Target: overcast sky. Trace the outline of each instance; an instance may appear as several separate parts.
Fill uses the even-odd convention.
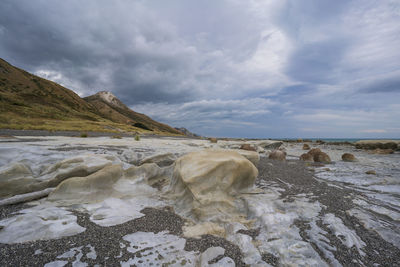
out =
[[[68,0],[0,0],[0,57],[23,69],[61,84],[84,96],[103,90],[110,91],[134,110],[176,127],[185,127],[194,132],[210,136],[253,137],[365,137],[400,137],[400,0],[394,0],[339,0],[275,0],[202,0],[114,1]]]

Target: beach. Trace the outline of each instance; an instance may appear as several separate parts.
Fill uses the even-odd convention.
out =
[[[28,167],[33,179],[57,179],[69,172],[82,177],[93,177],[109,167],[109,173],[117,173],[115,165],[121,166],[121,178],[112,185],[114,191],[88,199],[84,189],[76,195],[58,188],[48,197],[0,207],[0,248],[2,255],[0,262],[1,266],[34,265],[61,266],[68,264],[86,266],[100,265],[143,266],[168,264],[174,266],[247,266],[279,266],[296,265],[319,266],[393,266],[400,261],[400,180],[399,151],[389,154],[375,154],[351,145],[335,145],[306,142],[312,148],[319,148],[330,156],[332,163],[308,162],[300,161],[299,157],[308,151],[303,149],[304,142],[282,142],[270,140],[219,140],[215,143],[206,140],[163,137],[148,137],[136,142],[132,136],[115,139],[108,137],[21,136],[14,138],[4,138],[0,143],[0,173],[9,175],[11,167],[18,163]],[[234,162],[247,169],[246,175],[254,175],[254,183],[244,186],[242,181],[232,192],[230,187],[221,192],[228,194],[219,208],[220,214],[214,212],[213,207],[202,201],[203,193],[187,185],[202,204],[187,199],[189,193],[181,188],[177,180],[177,170],[184,176],[188,171],[179,169],[179,165],[196,168],[196,157],[207,162],[214,154],[230,156]],[[286,160],[282,161],[267,158],[276,149],[286,152]],[[195,185],[206,189],[214,204],[220,205],[222,199],[212,199],[214,192],[201,183]],[[346,162],[340,157],[345,153],[352,153],[358,161]],[[240,149],[244,143],[254,148],[257,152]],[[372,169],[376,174],[365,174]],[[223,171],[231,170],[224,165]],[[65,182],[77,178],[66,178]]]

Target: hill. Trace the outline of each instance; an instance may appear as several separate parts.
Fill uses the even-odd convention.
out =
[[[95,107],[98,114],[101,114],[101,116],[115,122],[122,123],[134,126],[142,129],[151,131],[156,130],[178,134],[183,134],[180,131],[165,124],[163,124],[153,120],[144,114],[138,113],[130,109],[117,98],[110,92],[103,91],[97,93],[94,95],[84,98],[87,102],[91,104]]]
[[[106,102],[101,96],[106,94],[103,92],[84,99],[83,99],[71,90],[51,81],[39,77],[13,66],[4,60],[0,58],[0,128],[6,129],[45,130],[100,131],[101,132],[132,132],[181,135],[182,133],[167,125],[157,122],[142,114],[134,112],[127,107],[113,95],[113,102]]]

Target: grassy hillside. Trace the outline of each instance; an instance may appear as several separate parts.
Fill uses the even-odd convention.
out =
[[[0,58],[0,128],[35,130],[63,130],[86,131],[119,132],[133,132],[163,134],[181,134],[176,131],[171,131],[167,128],[162,128],[156,127],[150,131],[132,125],[131,121],[125,121],[119,118],[113,116],[103,117],[104,113],[95,106],[81,98],[71,90],[51,81],[36,76],[13,66]]]
[[[183,133],[165,124],[160,123],[143,114],[135,112],[130,109],[119,100],[115,96],[108,92],[100,92],[96,94],[85,98],[84,98],[87,102],[91,104],[97,109],[97,113],[101,114],[103,117],[118,123],[123,123],[138,127],[146,130],[155,131],[160,130],[158,131],[168,132],[176,134],[181,134]]]

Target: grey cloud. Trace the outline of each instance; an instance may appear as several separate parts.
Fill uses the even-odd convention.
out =
[[[364,87],[360,88],[359,92],[366,93],[400,93],[400,77],[393,77],[388,79],[375,81],[370,84],[369,84]]]
[[[382,105],[395,105],[399,90],[398,74],[400,54],[397,48],[400,43],[396,2],[367,0],[337,1],[324,0],[252,1],[182,1],[86,0],[55,1],[3,0],[0,9],[0,56],[16,66],[52,79],[84,95],[88,95],[100,90],[109,90],[133,109],[175,126],[184,126],[204,134],[259,137],[272,135],[290,137],[306,133],[300,129],[320,129],[320,135],[332,133],[322,119],[327,118],[339,126],[343,114],[356,114],[359,118],[370,112],[379,111]],[[341,115],[321,119],[306,115],[315,114],[323,110]],[[396,126],[397,118],[389,114],[380,127]],[[355,130],[376,129],[367,125],[375,122],[366,118],[363,128]],[[336,131],[349,132],[354,130],[341,126]],[[395,114],[392,108],[386,111]]]
[[[304,45],[299,48],[291,55],[290,62],[287,68],[287,74],[294,79],[299,81],[311,83],[332,83],[336,82],[339,74],[337,69],[340,65],[341,60],[346,51],[347,45],[346,41],[342,40],[333,40],[331,39],[326,41],[307,44]]]

